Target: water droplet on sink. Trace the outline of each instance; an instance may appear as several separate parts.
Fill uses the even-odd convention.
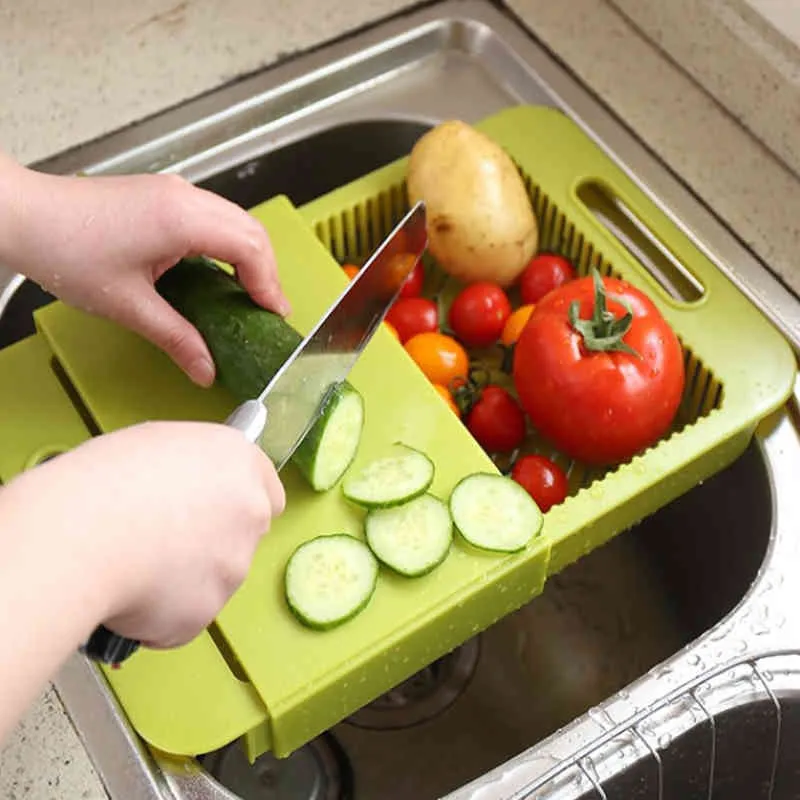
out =
[[[737,653],[738,652],[742,653],[747,650],[748,646],[746,641],[742,639],[734,642],[732,644]]]
[[[602,728],[606,730],[614,727],[614,722],[606,711],[597,707],[593,707],[588,710],[588,716]]]
[[[690,655],[687,659],[688,664],[692,666],[698,666],[701,662],[701,657],[696,653]]]
[[[762,677],[767,681],[771,682],[774,678],[774,677],[773,673],[767,670],[762,670],[761,673]]]
[[[660,666],[655,669],[653,673],[654,677],[658,680],[667,678],[668,676],[672,674],[672,668],[668,666]]]
[[[669,747],[671,743],[671,738],[670,734],[662,734],[658,739],[658,743],[659,749],[665,749]]]

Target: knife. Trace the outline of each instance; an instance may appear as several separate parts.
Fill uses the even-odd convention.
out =
[[[419,201],[404,217],[371,255],[360,270],[256,398],[244,402],[226,419],[226,424],[238,429],[252,442],[259,445],[280,472],[323,411],[330,396],[346,378],[387,313],[427,246],[425,203]],[[140,643],[115,634],[102,625],[97,627],[81,651],[94,660],[116,666],[138,649]]]

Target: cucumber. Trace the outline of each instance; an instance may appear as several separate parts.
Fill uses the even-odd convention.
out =
[[[391,508],[374,509],[367,514],[365,525],[367,544],[379,561],[399,574],[409,577],[417,577],[429,573],[445,560],[452,542],[452,521],[446,505],[439,499],[429,494],[424,494],[402,504]]]
[[[342,491],[347,499],[365,508],[389,508],[406,502],[426,492],[432,484],[435,471],[433,462],[423,453],[402,443],[395,443],[387,455],[373,460],[357,471],[346,476],[342,484]]]
[[[300,622],[309,627],[320,630],[330,629],[350,619],[366,607],[376,588],[379,567],[376,558],[363,542],[346,533],[319,536],[299,546],[289,559],[285,573],[285,594],[288,605]]]
[[[205,258],[184,259],[166,272],[155,284],[159,294],[198,329],[204,338],[215,361],[218,381],[240,402],[256,397],[302,340],[301,335],[281,317],[257,305],[233,277]],[[363,429],[364,415],[363,399],[355,388],[345,381],[331,397],[323,413],[296,450],[292,460],[315,491],[325,491],[337,484],[355,458]]]
[[[540,532],[543,522],[543,516],[537,505],[524,488],[507,476],[477,473],[460,480],[452,492],[449,501],[450,513],[457,531],[467,542],[481,549],[500,552],[513,552],[521,550]]]

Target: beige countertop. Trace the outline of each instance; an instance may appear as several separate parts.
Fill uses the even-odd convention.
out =
[[[800,181],[786,165],[799,166],[797,103],[791,104],[800,57],[794,59],[792,31],[800,30],[800,7],[792,0],[681,0],[675,4],[649,0],[572,0],[509,0],[508,4],[542,40],[571,66],[773,270],[800,292]],[[0,147],[27,164],[96,137],[275,61],[283,54],[305,49],[413,4],[394,0],[359,0],[346,4],[300,0],[266,0],[258,5],[246,0],[146,0],[124,5],[83,0],[0,0],[0,94]],[[105,798],[104,792],[53,691],[47,691],[0,752],[0,797],[9,799]],[[698,34],[698,24],[710,25],[725,6],[756,9],[760,18],[749,35],[740,27],[734,49],[724,30],[711,26],[709,34]],[[782,19],[782,78],[764,67],[760,49]],[[756,103],[759,82],[772,81],[768,118]],[[696,49],[685,65],[691,77],[676,66],[677,41],[686,50]],[[745,69],[731,60],[749,40],[753,57]]]
[[[800,5],[794,0],[618,0],[610,0],[611,4],[620,10],[702,85],[738,119],[800,176]]]

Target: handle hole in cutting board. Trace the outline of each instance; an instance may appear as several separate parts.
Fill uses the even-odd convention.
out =
[[[606,186],[597,181],[583,181],[577,188],[577,197],[592,214],[626,249],[635,258],[641,263],[669,296],[678,303],[691,304],[701,301],[707,292],[704,285],[671,251],[626,202]]]

